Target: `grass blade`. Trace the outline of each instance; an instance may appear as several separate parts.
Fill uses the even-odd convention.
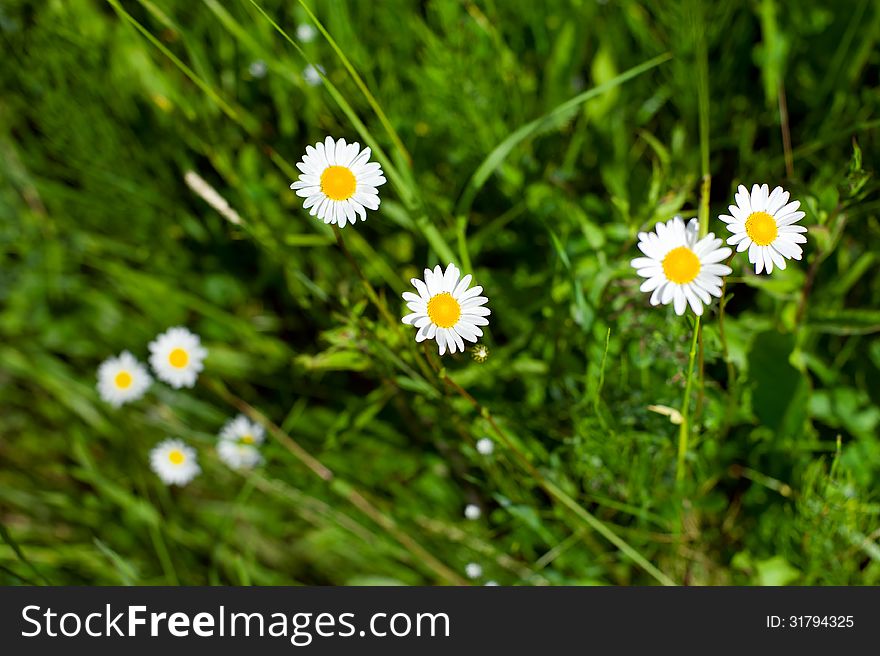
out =
[[[580,105],[613,89],[627,81],[670,60],[673,55],[664,53],[624,72],[605,83],[577,95],[561,104],[546,114],[524,125],[515,131],[503,141],[490,153],[476,170],[466,185],[457,205],[455,214],[463,215],[468,213],[476,195],[494,171],[499,167],[514,148],[546,127],[555,123]]]

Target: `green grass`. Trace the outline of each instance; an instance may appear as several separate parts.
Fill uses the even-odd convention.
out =
[[[501,584],[880,584],[880,275],[880,196],[875,175],[880,134],[880,9],[867,0],[854,0],[845,11],[828,2],[598,2],[571,0],[330,2],[123,0],[47,3],[16,1],[0,6],[0,456],[0,584],[461,584],[469,561]],[[755,276],[744,255],[734,258],[724,297],[700,322],[649,306],[631,267],[637,232],[679,213],[726,237],[720,220],[738,183],[781,184],[801,201],[809,230],[804,259],[768,276]],[[451,261],[472,272],[490,300],[489,359],[484,363],[416,346],[399,296],[424,267]],[[309,216],[289,187],[305,147],[328,134],[369,145],[387,173],[380,210],[339,234]],[[139,401],[115,411],[96,396],[95,371],[102,359],[126,349],[145,361],[148,341],[172,324],[199,332],[211,354],[196,389],[177,391],[158,383]],[[221,425],[242,410],[269,427],[265,466],[241,475],[220,464],[213,445]],[[147,466],[148,449],[168,435],[196,445],[204,473],[186,488],[165,488]],[[198,197],[183,180],[189,170],[210,182],[242,220],[233,224]],[[311,87],[302,76],[308,62],[325,68],[324,82]],[[308,22],[318,30],[314,41],[301,43],[295,29]],[[462,516],[469,502],[485,511],[476,522]],[[496,443],[489,457],[474,448],[483,436]],[[266,63],[264,78],[250,72],[257,59]]]

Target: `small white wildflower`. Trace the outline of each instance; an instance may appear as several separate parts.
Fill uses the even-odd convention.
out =
[[[483,571],[481,566],[477,563],[468,563],[465,568],[465,572],[468,578],[472,579],[476,579],[482,576]]]
[[[475,504],[468,504],[464,510],[464,515],[467,519],[471,520],[475,520],[479,519],[481,515],[481,511],[479,507]]]
[[[312,25],[304,23],[297,26],[296,31],[297,39],[305,43],[311,42],[317,34],[317,30]]]
[[[254,61],[249,65],[248,70],[251,76],[257,79],[263,78],[266,74],[268,69],[266,63],[262,60],[259,59]]]
[[[485,582],[484,586],[493,587],[499,586],[499,585],[496,581],[492,580]]]
[[[173,327],[156,337],[154,341],[149,344],[150,356],[150,363],[158,378],[175,388],[188,387],[194,387],[198,375],[204,368],[203,361],[207,355],[207,350],[201,346],[200,338],[185,328],[181,327]]]
[[[322,83],[322,78],[321,76],[326,74],[325,69],[320,65],[314,66],[310,64],[304,68],[302,74],[305,82],[310,86],[317,86]]]
[[[354,224],[358,216],[362,222],[366,220],[366,210],[378,210],[380,203],[378,187],[387,182],[379,163],[370,161],[371,150],[368,146],[362,150],[358,142],[348,143],[343,139],[335,140],[328,135],[324,141],[306,147],[306,153],[296,167],[302,172],[298,180],[290,185],[297,195],[305,199],[303,207],[326,224],[335,224],[342,228],[348,223]]]
[[[491,439],[487,438],[480,438],[476,444],[476,448],[479,453],[483,455],[491,455],[494,450],[494,444]]]
[[[260,464],[263,460],[261,453],[255,446],[231,441],[221,440],[217,447],[218,455],[223,462],[229,467],[234,470],[243,470],[253,468]]]
[[[261,463],[263,459],[257,446],[264,441],[264,429],[258,423],[252,422],[244,415],[240,415],[227,422],[221,430],[217,447],[219,457],[226,465],[235,470],[251,469]]]
[[[117,408],[125,403],[141,398],[151,383],[152,379],[143,365],[135,359],[133,355],[127,351],[123,351],[118,357],[113,357],[106,360],[99,366],[97,375],[98,379],[97,388],[102,399]]]
[[[783,271],[786,267],[786,259],[800,260],[804,252],[800,244],[806,243],[807,227],[797,224],[805,216],[805,212],[799,210],[800,202],[796,200],[789,202],[790,193],[777,186],[771,192],[767,184],[753,184],[751,194],[744,185],[740,185],[735,196],[736,204],[729,206],[729,215],[719,215],[733,235],[726,240],[729,245],[736,246],[737,252],[748,251],[749,262],[755,265],[756,274],[760,274],[764,269],[769,275],[775,266]]]
[[[490,324],[487,318],[492,312],[485,305],[488,301],[488,297],[482,296],[483,286],[469,287],[472,281],[472,274],[462,277],[460,270],[450,262],[444,272],[438,264],[434,269],[424,269],[424,280],[412,277],[411,282],[418,293],[404,292],[402,296],[411,312],[402,318],[403,323],[412,325],[418,329],[415,338],[416,342],[434,338],[439,348],[439,355],[465,350],[464,340],[475,342],[484,333],[480,327]]]
[[[263,427],[255,422],[250,422],[246,415],[240,414],[225,424],[221,430],[219,435],[221,440],[248,445],[257,445],[262,444],[265,438]]]
[[[198,464],[195,450],[180,439],[166,439],[153,448],[150,454],[150,463],[153,470],[166,485],[174,485],[183,486],[190,482],[201,470]]]
[[[683,315],[688,305],[697,316],[702,316],[705,305],[710,305],[712,296],[721,297],[722,276],[728,275],[733,271],[726,265],[720,263],[732,253],[730,248],[720,246],[724,242],[710,233],[702,239],[698,238],[698,223],[693,219],[686,224],[679,215],[669,221],[656,223],[654,232],[638,234],[638,247],[646,256],[633,259],[631,263],[638,275],[646,279],[639,288],[643,292],[651,292],[650,305],[673,304],[676,315]]]

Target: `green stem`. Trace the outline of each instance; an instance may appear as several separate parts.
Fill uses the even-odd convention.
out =
[[[694,364],[697,347],[698,336],[700,331],[700,317],[697,317],[694,325],[693,336],[689,356],[689,360],[685,392],[681,410],[682,422],[680,426],[678,448],[676,471],[676,483],[679,484],[683,481],[685,473],[685,462],[688,446],[690,430],[689,411],[689,405],[693,380]]]

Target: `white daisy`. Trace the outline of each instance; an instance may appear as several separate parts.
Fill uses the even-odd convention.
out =
[[[252,468],[262,462],[262,457],[256,445],[262,444],[265,438],[263,426],[251,421],[244,415],[239,415],[233,419],[227,422],[221,430],[217,448],[220,459],[231,468],[238,470]]]
[[[221,441],[226,441],[248,445],[257,445],[262,444],[265,438],[263,426],[251,421],[245,415],[241,414],[236,417],[225,424],[221,430],[219,436]]]
[[[482,576],[483,570],[481,566],[477,563],[468,563],[465,568],[465,572],[468,578],[472,579],[476,579]]]
[[[188,387],[194,387],[199,372],[203,370],[203,361],[207,354],[207,350],[201,346],[199,337],[183,327],[174,327],[157,336],[149,345],[150,355],[150,363],[158,378],[175,388]]]
[[[217,446],[218,455],[223,462],[232,469],[237,470],[250,469],[260,464],[263,459],[259,449],[253,445],[244,443],[226,440],[221,440]]]
[[[135,359],[133,355],[127,351],[123,351],[118,357],[110,357],[99,366],[97,374],[98,381],[97,388],[102,399],[116,408],[123,404],[141,398],[146,390],[150,386],[152,379],[143,365]]]
[[[418,343],[428,339],[436,339],[441,357],[448,349],[451,354],[458,350],[464,352],[464,339],[474,343],[483,333],[479,326],[488,325],[487,316],[492,313],[484,305],[489,299],[480,295],[483,289],[481,285],[468,289],[473,277],[469,274],[460,279],[460,270],[450,263],[444,273],[438,264],[433,271],[425,268],[424,281],[414,278],[410,281],[419,293],[404,292],[402,296],[412,313],[403,317],[402,321],[419,329],[415,338]]]
[[[464,514],[467,519],[471,520],[475,520],[480,518],[481,514],[481,509],[475,504],[468,504],[464,510]]]
[[[806,243],[807,227],[794,224],[806,215],[798,210],[800,201],[789,202],[789,193],[777,186],[771,193],[767,184],[760,185],[754,184],[751,193],[741,184],[735,196],[736,205],[729,205],[730,215],[719,215],[733,234],[726,242],[730,245],[736,245],[737,252],[748,250],[749,261],[755,265],[758,275],[765,269],[768,274],[772,272],[774,264],[780,269],[786,269],[786,259],[801,260],[803,251],[799,244]]]
[[[492,440],[488,438],[480,438],[476,443],[476,448],[479,453],[483,455],[492,455],[494,448],[494,444]]]
[[[368,147],[361,150],[357,142],[348,145],[344,139],[335,140],[328,135],[324,141],[306,148],[306,154],[296,166],[302,173],[297,181],[289,185],[299,196],[305,198],[303,207],[313,216],[323,220],[327,224],[336,224],[341,228],[348,223],[354,224],[357,216],[366,221],[366,209],[377,210],[380,203],[377,187],[387,182],[379,163],[369,161],[372,150]]]
[[[719,263],[731,254],[731,248],[720,247],[723,242],[712,233],[699,240],[697,220],[691,219],[686,226],[680,215],[665,223],[657,222],[654,233],[639,232],[639,248],[647,257],[634,258],[631,263],[639,276],[646,278],[639,289],[644,292],[652,292],[650,299],[651,305],[674,303],[675,314],[682,315],[688,304],[697,316],[703,314],[703,304],[710,304],[712,295],[720,298],[722,281],[721,277],[732,272],[731,268]]]
[[[150,454],[150,462],[153,470],[165,484],[183,486],[190,482],[201,470],[198,464],[195,450],[180,439],[166,439],[153,448]]]

